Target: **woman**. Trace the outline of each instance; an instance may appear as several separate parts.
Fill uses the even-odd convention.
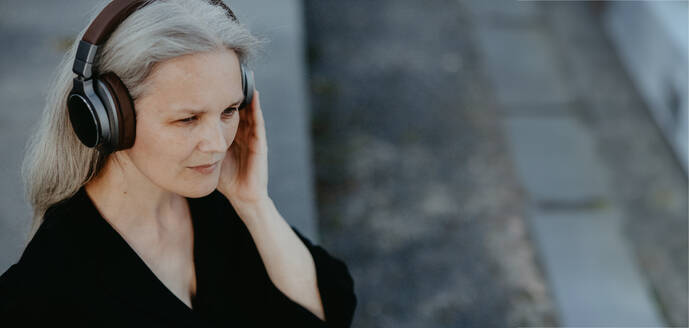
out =
[[[97,19],[81,35],[87,41],[95,28],[107,40],[85,52],[77,43],[65,57],[51,91],[38,132],[30,144],[25,163],[27,189],[34,212],[35,233],[18,261],[0,277],[0,321],[25,326],[66,323],[72,326],[210,326],[252,326],[349,327],[356,303],[352,280],[345,264],[310,242],[284,221],[267,192],[268,174],[266,137],[258,90],[249,104],[243,104],[255,90],[247,90],[243,67],[259,43],[220,2],[204,0],[180,0],[150,1],[114,0],[101,14],[115,7],[131,6],[131,11],[116,12],[117,21],[111,31]],[[94,139],[84,138],[84,121],[79,119],[70,89],[93,75],[107,81],[108,74],[119,77],[122,91],[132,104],[131,133],[114,125]],[[113,132],[132,139],[113,148]],[[126,123],[126,114],[108,115]],[[106,128],[103,124],[95,123],[87,128]],[[113,102],[122,105],[128,101],[119,98]],[[107,88],[117,89],[113,81]]]

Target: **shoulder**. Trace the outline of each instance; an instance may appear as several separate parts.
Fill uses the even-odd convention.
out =
[[[64,295],[69,295],[80,277],[77,273],[78,253],[77,240],[73,226],[74,222],[60,204],[52,207],[47,211],[42,223],[24,250],[18,262],[14,264],[0,276],[0,316],[8,318],[30,319],[32,311],[45,306],[41,311],[48,311],[48,308],[56,309],[57,304],[64,304]]]
[[[79,261],[85,249],[84,245],[85,239],[89,238],[88,227],[82,223],[86,220],[74,211],[79,205],[75,195],[52,206],[47,210],[39,227],[23,251],[19,261],[10,268],[0,279],[5,283],[9,280],[16,284],[20,284],[18,280],[29,280],[40,279],[40,281],[54,281],[68,275]]]
[[[27,320],[47,320],[60,318],[79,306],[85,306],[80,300],[95,301],[94,297],[100,292],[98,287],[100,264],[108,262],[108,257],[105,253],[108,244],[105,226],[99,220],[99,214],[91,204],[82,187],[75,195],[53,205],[47,210],[39,227],[25,248],[19,260],[0,276],[0,317],[17,318],[23,322]]]
[[[17,264],[21,266],[43,266],[53,264],[57,261],[64,265],[62,261],[66,260],[73,256],[79,248],[78,243],[85,237],[84,230],[88,228],[83,225],[84,217],[80,215],[78,201],[75,199],[77,194],[50,207],[46,212],[38,229],[29,242],[21,256],[20,260]]]

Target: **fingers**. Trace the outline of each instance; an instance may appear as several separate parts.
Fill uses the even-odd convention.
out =
[[[259,139],[260,143],[259,147],[267,151],[267,143],[266,130],[262,110],[260,104],[260,96],[259,92],[255,89],[254,99],[252,100],[253,116],[255,124],[255,132]]]
[[[245,111],[240,111],[240,116],[239,129],[235,138],[241,140],[249,146],[249,148],[257,150],[261,152],[267,151],[267,141],[265,123],[260,103],[260,92],[254,89],[254,95],[251,103],[247,106]]]
[[[253,118],[256,124],[260,126],[264,126],[264,120],[262,110],[260,104],[260,95],[258,90],[254,90],[254,97],[252,101],[251,107],[253,108]]]

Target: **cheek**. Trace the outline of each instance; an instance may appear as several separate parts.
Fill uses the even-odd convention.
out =
[[[174,131],[174,128],[163,126],[159,124],[148,124],[145,122],[137,122],[137,126],[136,137],[134,146],[130,150],[130,154],[138,166],[149,173],[157,175],[164,173],[170,174],[172,170],[178,170],[177,166],[181,165],[184,159],[187,158],[192,151],[191,139],[181,131]]]
[[[237,115],[237,118],[233,118],[233,120],[229,123],[228,128],[225,136],[227,141],[228,145],[231,145],[237,136],[240,118]]]

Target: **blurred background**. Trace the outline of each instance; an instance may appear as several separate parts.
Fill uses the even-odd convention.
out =
[[[539,327],[548,326],[687,327],[687,299],[687,164],[689,12],[686,1],[620,1],[588,2],[485,0],[346,0],[226,0],[253,32],[271,41],[254,64],[268,130],[271,194],[285,219],[350,266],[359,300],[353,327]],[[0,106],[4,115],[0,121],[2,187],[0,191],[0,272],[4,272],[21,254],[31,218],[19,176],[23,147],[40,115],[50,78],[65,50],[100,2],[84,0],[40,1],[0,0]]]

